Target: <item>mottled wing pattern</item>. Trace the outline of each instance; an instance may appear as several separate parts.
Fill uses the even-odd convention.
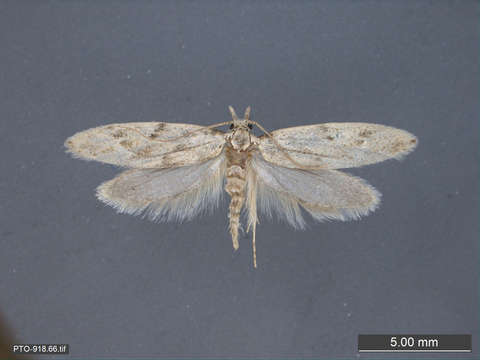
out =
[[[356,167],[383,161],[390,158],[399,159],[413,150],[417,143],[417,138],[409,132],[391,127],[367,123],[326,123],[315,125],[292,127],[273,131],[272,136],[283,149],[283,152],[274,143],[270,137],[264,136],[260,137],[259,149],[265,160],[278,165],[291,168],[299,168],[299,164],[306,168],[317,169],[336,169]]]
[[[225,162],[223,154],[218,157],[197,165],[166,169],[134,169],[125,171],[113,179],[104,183],[97,188],[97,197],[105,203],[115,208],[118,212],[138,215],[142,213],[152,220],[165,221],[177,221],[188,220],[202,212],[217,205],[222,192]]]
[[[65,141],[65,145],[70,153],[77,157],[87,160],[92,160],[132,168],[166,168],[196,164],[214,158],[220,154],[225,143],[224,133],[219,131],[206,128],[198,125],[155,122],[137,122],[134,123],[111,124],[90,129],[77,133]]]
[[[293,169],[277,166],[266,161],[257,153],[252,157],[251,165],[256,175],[256,185],[259,209],[268,215],[275,213],[296,228],[303,228],[305,223],[301,213],[301,206],[317,220],[331,219],[344,220],[356,219],[371,212],[378,206],[381,194],[362,179],[336,170],[307,170]]]

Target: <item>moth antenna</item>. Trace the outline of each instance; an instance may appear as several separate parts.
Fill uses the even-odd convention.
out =
[[[244,119],[249,120],[250,116],[251,108],[252,107],[248,106],[245,111],[244,118]]]
[[[210,125],[204,127],[207,128],[208,128],[208,129],[222,126],[231,124],[231,121],[225,121],[227,122],[223,122]],[[203,130],[205,129],[197,129],[199,130],[195,130],[198,131]]]
[[[227,122],[223,122],[209,125],[187,133],[174,138],[162,140],[163,139],[152,139],[151,137],[147,136],[140,131],[136,129],[125,126],[118,126],[119,128],[133,131],[137,133],[150,141],[161,142],[168,142],[175,141],[200,131],[205,131],[203,130],[222,126],[231,124],[231,121],[225,121]]]
[[[249,120],[249,122],[254,124],[269,137],[277,148],[281,151],[283,155],[300,169],[309,170],[316,169],[320,169],[317,167],[308,167],[303,165],[299,163],[290,156],[285,148],[281,146],[269,132],[262,127],[259,123],[255,121]]]
[[[228,108],[234,121],[239,119],[238,118],[238,117],[233,107],[229,105]]]

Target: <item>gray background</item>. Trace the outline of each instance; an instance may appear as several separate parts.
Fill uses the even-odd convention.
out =
[[[0,307],[20,343],[70,343],[72,357],[242,357],[391,358],[387,355],[356,354],[358,333],[473,333],[474,354],[442,354],[450,359],[479,357],[478,156],[478,3],[473,1],[389,1],[356,2],[228,1],[185,2],[179,1],[0,1],[0,184],[1,258]],[[392,161],[348,171],[366,179],[383,194],[381,208],[361,221],[312,223],[305,232],[296,232],[284,224],[262,218],[257,231],[259,269],[252,269],[250,235],[242,236],[240,251],[233,253],[227,227],[227,197],[215,214],[182,224],[156,224],[135,216],[119,215],[94,199],[95,186],[119,173],[113,166],[71,159],[63,150],[64,139],[78,131],[113,122],[150,121],[190,122],[204,125],[229,119],[228,104],[241,112],[246,105],[253,106],[253,117],[268,129],[333,121],[384,123],[417,134],[420,146],[402,162]],[[400,357],[438,358],[443,355],[404,354]]]

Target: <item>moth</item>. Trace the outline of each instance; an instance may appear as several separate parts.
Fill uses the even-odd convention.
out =
[[[242,209],[246,212],[247,232],[252,231],[253,266],[257,268],[255,234],[259,210],[268,216],[275,214],[297,229],[306,227],[302,211],[309,213],[316,220],[332,219],[346,221],[366,215],[376,209],[380,200],[380,193],[362,179],[337,170],[362,166],[379,162],[392,158],[401,159],[417,146],[417,138],[409,132],[391,127],[368,123],[329,123],[285,128],[269,133],[257,122],[250,119],[251,107],[246,108],[243,118],[239,118],[233,108],[228,106],[233,120],[206,126],[177,123],[155,122],[136,122],[105,125],[77,133],[64,142],[68,152],[78,158],[116,165],[127,169],[111,180],[99,185],[96,194],[98,199],[114,208],[120,213],[136,215],[142,214],[155,221],[181,221],[191,219],[197,215],[218,205],[223,189],[230,195],[228,219],[233,248],[237,251]],[[258,137],[252,133],[253,126],[257,127],[265,134]],[[229,131],[223,132],[216,128],[229,125]]]

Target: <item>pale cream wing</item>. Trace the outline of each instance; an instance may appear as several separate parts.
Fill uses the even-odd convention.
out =
[[[133,169],[125,171],[113,179],[102,184],[97,189],[97,198],[115,208],[118,212],[136,215],[143,214],[152,220],[165,221],[176,221],[189,220],[200,213],[217,205],[222,193],[222,188],[225,168],[223,153],[218,157],[196,165],[165,169]]]
[[[197,125],[154,122],[139,122],[135,123],[111,124],[90,129],[77,133],[65,141],[67,151],[80,158],[87,160],[92,160],[132,168],[165,168],[196,164],[214,158],[220,154],[225,143],[224,133]]]
[[[417,144],[417,138],[413,135],[406,131],[387,126],[367,123],[326,123],[315,125],[292,127],[273,131],[272,136],[283,149],[279,149],[270,138],[265,135],[259,138],[259,149],[265,159],[272,163],[286,167],[293,168],[339,169],[344,168],[357,167],[383,161],[390,158],[399,159],[413,150]]]
[[[305,223],[300,210],[301,206],[317,220],[334,219],[345,221],[358,218],[374,210],[380,202],[380,193],[362,179],[336,170],[304,170],[281,167],[261,159],[261,155],[257,154],[252,157],[251,165],[256,177],[257,204],[260,210],[268,215],[275,214],[297,228],[303,228]]]

